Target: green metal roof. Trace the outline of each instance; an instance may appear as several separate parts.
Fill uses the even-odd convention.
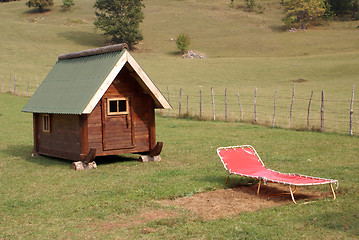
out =
[[[62,60],[57,61],[57,62],[48,74],[31,98],[22,110],[24,112],[47,113],[70,114],[81,114],[104,81],[126,50],[119,52],[114,52],[77,58]]]

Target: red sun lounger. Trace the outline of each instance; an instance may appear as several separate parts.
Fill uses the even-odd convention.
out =
[[[265,185],[268,182],[279,183],[289,185],[290,194],[294,203],[296,203],[294,196],[297,186],[303,186],[325,184],[329,184],[335,201],[336,197],[335,192],[332,184],[334,183],[338,186],[338,180],[320,178],[314,177],[291,173],[283,173],[279,172],[266,168],[264,164],[255,150],[252,146],[248,145],[244,145],[240,146],[221,147],[216,150],[224,166],[228,173],[226,184],[230,175],[234,174],[259,180],[257,194],[258,196],[262,181]],[[293,192],[292,186],[296,187]]]

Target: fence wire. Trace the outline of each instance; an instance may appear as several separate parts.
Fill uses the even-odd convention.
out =
[[[166,98],[170,97],[170,102],[173,108],[172,110],[160,111],[161,115],[173,117],[178,117],[201,118],[205,120],[242,121],[268,126],[273,126],[273,119],[275,116],[274,127],[291,128],[301,130],[310,130],[330,132],[345,134],[359,135],[359,120],[354,113],[354,109],[350,120],[351,101],[355,107],[359,102],[351,99],[352,93],[348,91],[348,99],[343,99],[325,98],[325,94],[318,94],[310,99],[310,94],[295,93],[294,99],[291,92],[285,95],[277,95],[276,100],[274,91],[273,95],[265,94],[254,94],[254,88],[253,92],[241,94],[227,91],[228,94],[224,94],[226,91],[219,93],[213,88],[214,95],[211,94],[211,88],[202,89],[195,94],[193,90],[187,91],[183,89],[170,90],[167,86]],[[293,106],[291,107],[292,98],[293,100]]]

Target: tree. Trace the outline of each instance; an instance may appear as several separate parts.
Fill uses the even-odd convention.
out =
[[[337,15],[341,16],[347,14],[351,12],[352,13],[352,17],[355,18],[358,6],[358,0],[326,0],[330,6],[332,12],[333,12]]]
[[[190,39],[189,35],[183,33],[181,34],[177,37],[176,42],[177,46],[181,53],[184,53],[187,49],[191,42]]]
[[[141,0],[96,0],[94,6],[97,10],[95,13],[97,18],[94,22],[95,27],[103,30],[105,35],[111,36],[111,41],[115,43],[126,43],[131,48],[144,38],[143,37],[138,25],[143,21],[144,15],[142,11],[142,7],[145,7]]]
[[[74,4],[73,0],[63,0],[63,6],[62,7],[67,10],[69,10],[71,6],[75,5]]]
[[[309,23],[320,18],[324,14],[326,9],[323,0],[285,0],[283,2],[285,10],[285,16],[282,21],[288,26],[293,26],[297,23],[299,23],[301,29],[306,29]]]
[[[42,12],[43,12],[45,7],[52,6],[54,4],[53,1],[54,0],[29,0],[25,3],[30,9],[30,7],[34,7],[39,8],[39,11]]]

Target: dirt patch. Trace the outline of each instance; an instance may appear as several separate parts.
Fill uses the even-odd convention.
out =
[[[256,193],[257,189],[257,185],[253,185],[251,186],[242,186],[237,188],[223,189],[215,191],[196,194],[190,197],[179,198],[174,200],[165,200],[161,201],[161,204],[175,206],[184,208],[193,212],[201,218],[208,220],[214,219],[222,217],[239,215],[242,212],[249,212],[256,211],[260,209],[272,207],[287,204],[292,204],[294,205],[289,194],[281,195],[271,195],[275,194],[289,193],[289,187],[280,185],[276,186],[261,186],[260,194],[259,198]],[[310,201],[321,198],[328,197],[329,193],[321,193],[314,190],[312,191],[302,188],[297,190],[294,198],[298,201],[303,200]]]
[[[308,80],[301,78],[299,78],[293,81],[295,83],[299,83],[308,82]]]
[[[92,223],[92,228],[97,230],[95,231],[100,232],[108,232],[118,228],[122,229],[127,228],[133,226],[144,224],[148,222],[155,221],[163,219],[168,219],[173,218],[177,216],[177,213],[173,211],[143,209],[140,214],[126,218],[127,217],[121,217],[116,219],[112,221],[106,221],[94,223]],[[145,228],[141,231],[144,233],[150,233],[155,231],[154,229],[150,228]],[[83,226],[78,224],[77,228],[82,228]]]

